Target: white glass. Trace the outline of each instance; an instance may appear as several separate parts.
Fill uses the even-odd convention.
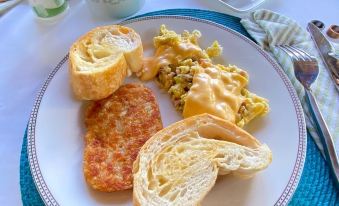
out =
[[[246,12],[251,10],[257,7],[262,4],[265,0],[219,0],[219,2],[220,2],[227,7],[237,12]]]
[[[126,17],[132,15],[141,9],[141,8],[144,4],[145,0],[86,0],[89,7],[93,14],[97,16],[104,17],[106,16],[114,18],[121,18]]]

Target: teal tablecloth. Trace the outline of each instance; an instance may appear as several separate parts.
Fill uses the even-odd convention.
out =
[[[316,146],[312,138],[308,134],[307,143],[307,153],[304,168],[300,182],[294,195],[289,205],[301,206],[306,205],[319,205],[326,206],[339,205],[339,201],[338,192],[335,188],[331,178],[330,173],[325,161]],[[165,10],[148,13],[140,16],[167,15],[176,15],[189,16],[209,20],[221,24],[234,30],[253,40],[240,23],[240,18],[220,13],[205,10],[187,9],[172,9],[168,10]],[[33,181],[30,171],[27,154],[27,133],[25,132],[21,153],[20,166],[20,180],[22,199],[23,205],[31,205],[38,206],[43,205],[43,201],[41,199]]]

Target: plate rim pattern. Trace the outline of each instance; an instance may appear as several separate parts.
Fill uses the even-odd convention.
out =
[[[305,161],[306,155],[307,140],[305,119],[300,101],[295,90],[287,76],[275,60],[266,52],[251,40],[243,35],[229,28],[217,23],[203,19],[188,16],[176,15],[158,15],[154,16],[147,16],[123,21],[118,24],[123,25],[137,22],[158,19],[180,19],[208,24],[219,28],[234,35],[243,40],[256,49],[273,67],[283,81],[292,100],[298,122],[299,136],[297,158],[296,158],[293,171],[283,192],[275,203],[276,206],[287,205],[295,191],[300,179]],[[35,142],[35,130],[40,104],[47,88],[55,75],[68,59],[69,55],[67,54],[49,74],[38,94],[31,112],[29,120],[27,138],[28,158],[31,172],[35,185],[44,203],[49,206],[56,206],[60,204],[57,201],[53,196],[46,183],[42,175],[37,156]]]

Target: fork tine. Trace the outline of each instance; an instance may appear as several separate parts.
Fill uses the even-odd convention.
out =
[[[287,54],[289,55],[292,60],[293,61],[297,60],[297,58],[293,53],[286,49],[283,45],[278,45],[280,46],[276,46],[279,48]]]
[[[286,47],[290,49],[292,51],[298,54],[302,60],[307,61],[311,61],[313,60],[311,56],[305,52],[300,49],[296,47],[287,45]]]
[[[294,50],[294,49],[287,45],[282,45],[282,47],[283,47],[287,50],[291,52],[296,58],[296,60],[300,60],[298,61],[303,60],[307,60],[302,56],[304,55],[298,54],[300,53]]]
[[[293,46],[289,46],[289,47],[302,55],[307,58],[309,59],[307,60],[315,60],[315,57],[312,56],[307,53],[301,49],[298,48]]]

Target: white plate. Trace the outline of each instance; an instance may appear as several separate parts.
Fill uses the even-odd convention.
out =
[[[226,63],[234,64],[248,71],[250,78],[249,90],[269,99],[271,111],[267,116],[254,120],[246,129],[262,142],[267,143],[273,152],[273,162],[267,169],[259,173],[252,179],[244,180],[229,176],[220,177],[214,187],[204,200],[203,205],[215,206],[220,205],[286,205],[290,199],[298,184],[304,163],[306,148],[306,132],[302,109],[295,92],[291,84],[279,66],[263,51],[253,42],[240,34],[217,24],[203,20],[188,17],[172,16],[143,17],[122,23],[135,29],[141,36],[147,53],[152,52],[152,37],[156,35],[161,24],[166,24],[170,28],[178,31],[198,29],[202,32],[201,44],[204,48],[217,39],[224,49],[223,56],[219,60],[224,59]],[[132,205],[132,190],[122,192],[104,193],[92,190],[86,183],[82,171],[83,142],[84,131],[82,115],[82,102],[74,100],[69,85],[67,55],[49,76],[38,96],[30,118],[28,134],[28,151],[31,170],[35,182],[39,192],[46,205]],[[165,126],[182,118],[174,109],[167,94],[159,89],[155,83],[150,82],[146,85],[151,88],[156,95],[160,108],[162,119]],[[127,81],[137,81],[132,78]]]

